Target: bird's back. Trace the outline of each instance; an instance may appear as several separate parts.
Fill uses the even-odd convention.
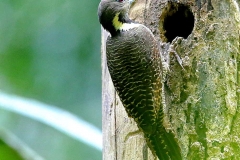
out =
[[[160,112],[162,116],[161,104],[161,69],[161,60],[158,45],[151,31],[143,25],[140,24],[126,31],[120,31],[120,33],[115,36],[111,37],[109,36],[107,40],[107,62],[108,66],[114,85],[123,104],[127,111],[129,116],[133,118],[137,121],[140,128],[145,132],[150,133],[154,132],[155,128],[155,121]]]
[[[108,37],[106,45],[107,57],[107,64],[113,83],[122,102],[129,116],[133,118],[137,123],[138,127],[142,130],[147,143],[152,151],[159,159],[164,160],[174,159],[175,160],[181,160],[181,152],[174,135],[171,131],[166,131],[163,125],[163,104],[162,93],[163,95],[162,77],[161,72],[162,70],[161,63],[162,65],[160,53],[157,42],[149,29],[144,26],[139,24],[138,26],[125,31],[121,31],[116,35],[112,37]]]

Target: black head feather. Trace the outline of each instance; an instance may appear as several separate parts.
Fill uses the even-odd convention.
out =
[[[128,13],[130,5],[131,4],[127,1],[129,0],[124,0],[120,2],[119,0],[102,0],[99,5],[98,9],[98,13],[99,21],[103,27],[105,29],[110,32],[110,33],[113,37],[115,35],[120,31],[114,27],[113,22],[114,17],[118,14],[119,16],[119,21],[122,23],[130,23],[131,21],[128,17]]]

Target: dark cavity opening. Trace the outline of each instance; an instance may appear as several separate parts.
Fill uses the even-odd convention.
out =
[[[164,38],[167,42],[171,42],[177,37],[182,37],[186,39],[191,33],[193,29],[194,25],[194,16],[189,7],[183,4],[173,3],[169,3],[168,6],[164,12],[163,10],[163,13],[161,17],[163,33],[165,38]]]

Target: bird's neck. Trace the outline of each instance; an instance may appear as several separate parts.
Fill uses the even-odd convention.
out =
[[[111,20],[107,22],[105,26],[102,24],[105,29],[110,32],[111,35],[113,36],[117,35],[121,33],[121,31],[125,31],[131,28],[133,28],[135,23],[131,20],[129,19],[128,15],[124,15],[119,13],[117,13],[113,15],[112,16]]]
[[[127,15],[120,15],[120,13],[119,13],[115,14],[115,15],[112,21],[112,24],[116,33],[120,33],[122,31],[128,31],[128,30],[139,26],[139,24],[134,22],[135,21],[130,20]],[[111,34],[113,35],[112,32]]]
[[[135,23],[134,21],[130,20],[127,14],[123,15],[125,14],[117,13],[113,13],[115,14],[110,14],[110,16],[105,14],[102,14],[100,17],[100,23],[102,24],[103,28],[107,30],[111,35],[112,37],[117,35],[121,33],[122,31],[126,31],[130,29],[138,26],[140,24]]]
[[[131,23],[129,19],[129,22],[128,22],[122,18],[120,18],[120,13],[117,13],[114,17],[112,21],[112,24],[116,31],[121,30],[123,28],[124,24],[129,23]]]

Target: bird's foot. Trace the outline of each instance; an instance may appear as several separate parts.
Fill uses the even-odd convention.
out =
[[[177,60],[179,65],[180,65],[183,70],[185,70],[182,64],[183,64],[182,60],[178,54],[177,54],[176,50],[175,50],[173,45],[170,45],[168,49],[168,53],[170,54],[173,53]]]

